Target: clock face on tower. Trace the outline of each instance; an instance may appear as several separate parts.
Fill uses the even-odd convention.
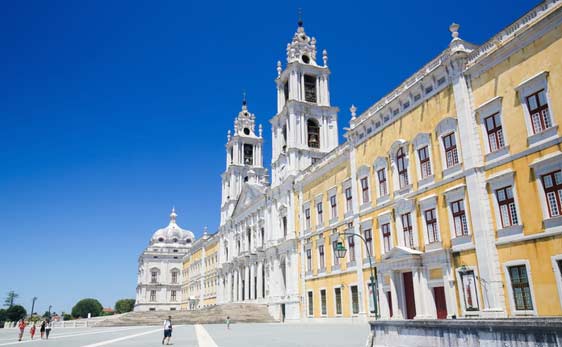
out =
[[[250,131],[249,128],[244,128],[243,131],[245,135],[250,135]]]

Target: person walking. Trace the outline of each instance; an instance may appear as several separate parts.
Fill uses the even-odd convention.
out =
[[[30,329],[30,331],[31,340],[35,339],[34,338],[34,337],[36,330],[36,324],[34,321]]]
[[[22,319],[18,322],[19,336],[18,341],[22,341],[23,335],[25,330],[26,324],[24,319]]]
[[[40,328],[40,338],[43,339],[44,339],[45,331],[46,322],[44,319],[41,323]]]
[[[171,316],[168,316],[168,320],[167,318],[164,322],[164,337],[162,341],[162,345],[164,345],[164,343],[166,340],[167,338],[167,345],[170,345],[170,341],[172,336],[172,327]]]
[[[52,326],[51,320],[48,318],[47,318],[45,326],[45,331],[46,339],[49,339],[49,336],[51,332]]]
[[[228,316],[227,315],[226,320],[227,329],[230,330],[230,317]]]

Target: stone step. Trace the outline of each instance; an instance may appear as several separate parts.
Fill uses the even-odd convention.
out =
[[[108,319],[98,321],[93,324],[98,327],[123,326],[152,325],[162,325],[164,320],[171,315],[173,324],[217,324],[224,323],[227,316],[229,316],[232,323],[238,323],[242,322],[251,323],[264,323],[277,322],[269,313],[266,305],[252,304],[226,304],[190,311],[157,311],[131,312],[115,317],[108,316]]]

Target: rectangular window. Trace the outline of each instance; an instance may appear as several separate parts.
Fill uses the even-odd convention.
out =
[[[336,255],[336,251],[338,242],[337,240],[332,242],[332,261],[333,265],[337,265],[339,264],[339,260]]]
[[[310,208],[306,208],[305,211],[305,221],[306,229],[309,230],[311,225],[310,220]]]
[[[368,177],[364,177],[360,180],[362,192],[362,201],[364,204],[369,202],[369,194]]]
[[[543,89],[539,91],[526,97],[527,105],[531,119],[532,126],[534,134],[540,133],[549,128],[552,127],[552,121],[550,116],[548,103],[546,97],[546,91]]]
[[[496,190],[496,195],[500,213],[502,225],[505,228],[514,225],[518,224],[517,211],[515,204],[511,185],[503,188]]]
[[[501,123],[500,114],[496,113],[484,119],[485,124],[486,128],[489,145],[490,152],[494,152],[504,147],[505,146],[504,141],[503,132]]]
[[[332,219],[336,219],[337,217],[337,207],[336,196],[334,195],[330,197],[331,211],[331,217]]]
[[[313,292],[308,292],[308,314],[309,316],[313,316],[314,312],[313,301]]]
[[[386,170],[384,168],[379,170],[378,169],[377,173],[379,184],[379,194],[381,197],[384,196],[388,195],[387,186],[386,174]]]
[[[512,266],[508,267],[515,306],[516,310],[533,311],[533,306],[532,299],[528,277],[526,267],[525,265],[519,265],[517,266]]]
[[[353,208],[352,205],[352,191],[350,187],[346,188],[345,191],[346,207],[348,214],[350,211],[351,213]]]
[[[177,291],[173,290],[171,292],[171,301],[176,301],[176,292]]]
[[[401,216],[402,225],[403,231],[404,242],[404,246],[410,248],[414,248],[414,240],[412,226],[411,215],[410,213],[406,213]]]
[[[456,144],[455,133],[451,133],[451,134],[444,136],[443,137],[443,143],[445,152],[447,168],[457,165],[459,162],[457,148]]]
[[[420,163],[420,167],[421,177],[422,179],[432,175],[430,159],[429,155],[428,146],[424,147],[419,149],[418,152],[419,159]]]
[[[310,102],[316,103],[317,101],[316,84],[316,77],[308,75],[304,75],[305,98],[305,101]]]
[[[348,247],[349,261],[351,262],[355,261],[355,251],[354,236],[348,236]]]
[[[321,313],[322,315],[326,315],[327,313],[327,304],[326,291],[325,289],[321,289],[320,291],[321,299]]]
[[[155,290],[151,290],[150,293],[150,301],[152,302],[156,301],[156,292]]]
[[[307,249],[306,251],[307,261],[307,271],[310,272],[312,271],[312,264],[311,249]]]
[[[425,93],[428,94],[432,92],[433,90],[433,86],[429,85],[431,86],[426,87],[425,89]]]
[[[436,209],[429,209],[424,212],[426,225],[427,229],[428,242],[431,243],[440,241],[439,240],[439,231],[437,221],[436,213]]]
[[[406,154],[403,148],[399,148],[397,152],[396,157],[398,175],[399,181],[399,185],[400,189],[404,188],[409,185],[408,172],[408,168],[406,158]]]
[[[562,207],[561,203],[562,199],[562,171],[557,171],[542,176],[542,180],[550,217],[554,217],[561,214]]]
[[[284,93],[285,101],[287,101],[289,97],[289,85],[288,80],[284,85]]]
[[[151,283],[157,283],[157,275],[158,275],[156,271],[152,271],[151,274]]]
[[[243,145],[244,157],[244,165],[253,165],[253,146],[250,144],[245,144]]]
[[[287,236],[287,217],[285,216],[282,217],[282,222],[283,234],[286,239]]]
[[[391,244],[391,239],[390,224],[388,223],[381,225],[381,230],[383,238],[384,251],[386,252],[390,251],[392,243]]]
[[[359,312],[359,305],[358,288],[355,284],[354,286],[350,286],[352,303],[352,313],[354,314],[358,314]]]
[[[468,228],[465,211],[464,206],[464,200],[460,200],[451,203],[451,208],[453,219],[455,234],[457,237],[461,236],[468,235]]]
[[[341,288],[336,288],[334,289],[335,301],[335,305],[336,315],[341,315],[342,313],[342,305]]]
[[[177,280],[178,276],[177,277],[178,273],[176,272],[172,272],[172,283],[175,284],[179,282]]]
[[[476,287],[475,275],[473,270],[469,270],[460,274],[461,276],[461,280],[462,284],[465,307],[466,311],[479,311],[479,303],[477,294]]]
[[[323,215],[322,202],[318,202],[316,206],[317,210],[317,225],[322,225],[323,221]]]
[[[371,229],[367,229],[362,233],[364,233],[364,237],[366,241],[366,245],[368,252],[372,257],[373,255],[373,248],[372,250],[373,244],[372,233]]]
[[[324,245],[320,245],[318,248],[319,252],[319,261],[320,271],[324,271],[325,267],[325,258]]]

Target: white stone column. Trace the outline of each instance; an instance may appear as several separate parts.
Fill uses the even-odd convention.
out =
[[[250,296],[250,275],[249,266],[246,266],[244,270],[245,282],[244,290],[245,290],[244,298],[245,300],[249,300]]]
[[[250,269],[250,287],[249,285],[250,292],[249,299],[251,300],[255,300],[256,298],[254,294],[255,294],[255,286],[256,284],[254,280],[255,274],[255,264],[251,264]]]
[[[400,273],[391,270],[390,275],[390,287],[392,306],[393,315],[393,319],[403,319],[405,318],[401,307],[405,307],[404,299],[401,293],[403,291],[400,285],[401,282],[399,278]]]

